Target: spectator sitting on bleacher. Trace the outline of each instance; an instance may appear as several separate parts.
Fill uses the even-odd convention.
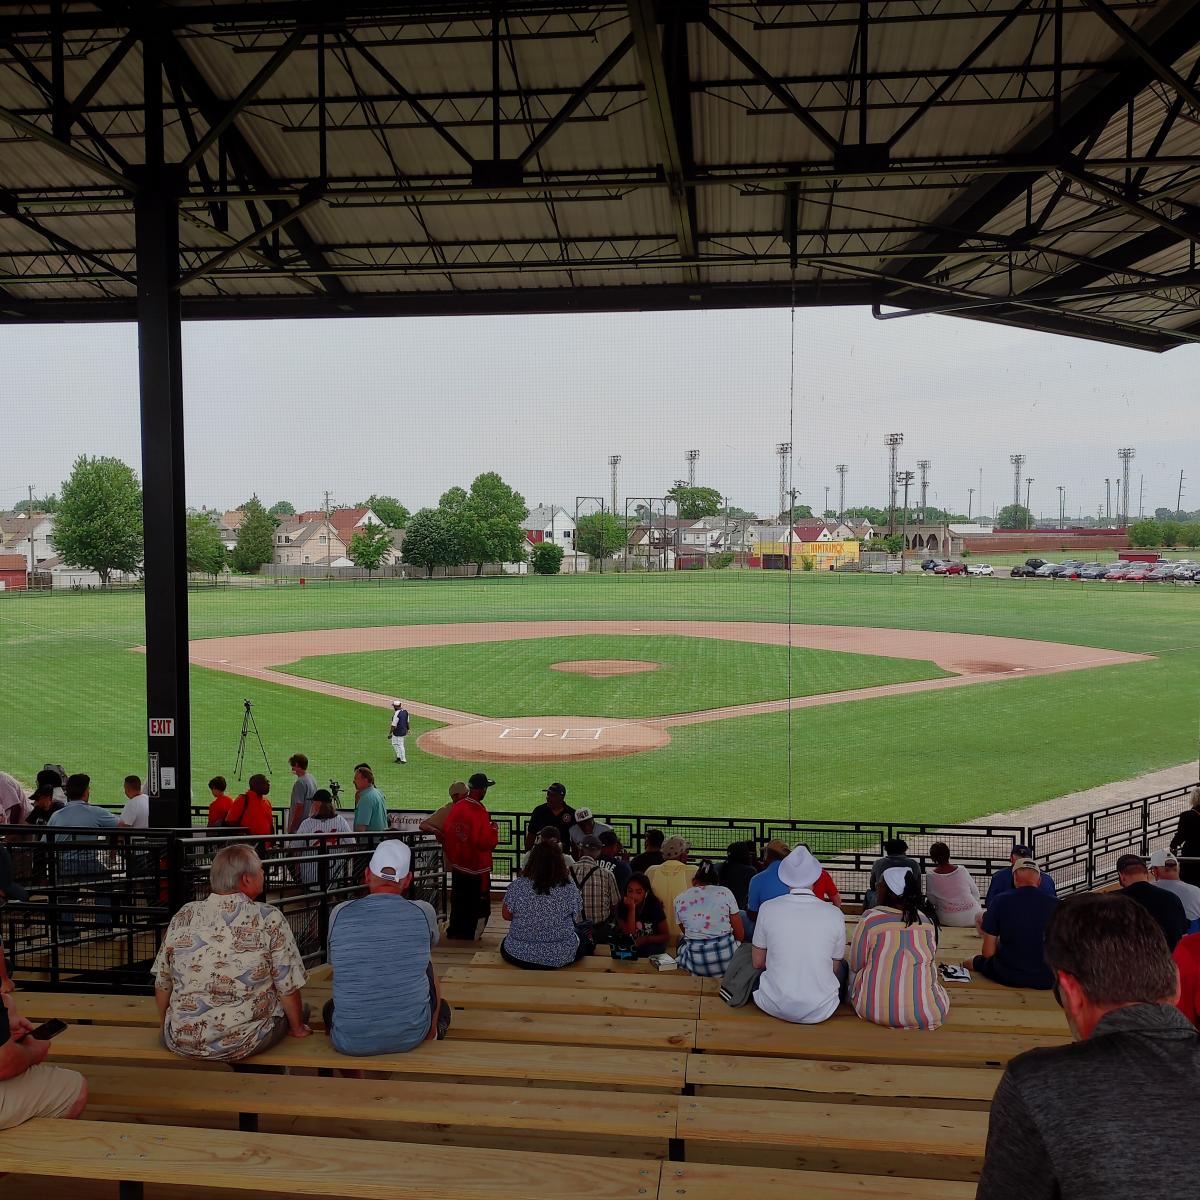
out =
[[[664,831],[653,828],[646,830],[644,837],[644,850],[632,859],[630,864],[633,874],[645,874],[651,866],[660,865],[664,860],[662,849],[665,839]]]
[[[1167,850],[1158,850],[1151,855],[1148,862],[1156,886],[1177,896],[1183,905],[1186,918],[1189,922],[1188,933],[1200,932],[1200,887],[1182,881],[1179,860]]]
[[[1157,887],[1151,884],[1146,860],[1139,855],[1126,854],[1119,857],[1115,865],[1122,892],[1148,911],[1162,930],[1168,946],[1172,951],[1187,931],[1188,923],[1181,899],[1169,891]]]
[[[671,836],[662,845],[663,862],[648,869],[646,873],[654,893],[662,904],[666,915],[672,942],[676,942],[681,935],[675,911],[675,899],[684,891],[691,886],[697,867],[687,861],[691,846],[687,840],[678,836]]]
[[[677,954],[679,968],[697,976],[722,977],[739,943],[744,940],[745,933],[737,902],[732,892],[720,884],[717,866],[710,859],[703,859],[697,866],[692,885],[675,899],[675,915],[682,934]]]
[[[793,1023],[816,1024],[831,1017],[846,993],[849,972],[844,959],[845,927],[842,911],[815,896],[812,888],[820,877],[821,865],[805,847],[798,847],[779,865],[779,876],[788,892],[762,904],[753,937],[752,966],[763,972],[752,998],[759,1008],[768,1014]]]
[[[598,837],[586,837],[579,845],[579,858],[569,866],[570,874],[581,895],[583,908],[583,920],[596,924],[607,922],[620,898],[620,891],[612,866],[601,859],[601,843]]]
[[[527,969],[550,970],[567,966],[581,958],[586,948],[575,927],[582,915],[582,900],[578,889],[569,874],[559,847],[553,842],[538,840],[530,852],[526,866],[510,884],[505,894],[502,911],[511,928],[501,944],[501,956],[510,964]]]
[[[609,830],[602,833],[599,837],[601,847],[600,854],[602,860],[612,867],[619,890],[623,891],[625,885],[633,872],[621,842],[615,831]]]
[[[386,840],[376,846],[366,873],[367,896],[337,905],[329,916],[329,960],[333,970],[333,997],[324,1007],[323,1020],[336,1050],[346,1055],[365,1056],[405,1052],[428,1040],[445,1037],[452,1011],[442,996],[429,952],[438,939],[437,917],[430,904],[405,898],[412,880],[410,847],[401,840]]]
[[[985,902],[986,907],[990,908],[997,898],[1014,890],[1015,885],[1014,872],[1016,865],[1023,860],[1029,860],[1033,857],[1031,848],[1027,845],[1014,844],[1010,858],[1011,867],[1001,869],[991,877]],[[1042,892],[1054,899],[1057,895],[1056,888],[1053,880],[1047,872],[1040,872],[1039,887]]]
[[[556,781],[544,790],[546,800],[534,808],[526,825],[526,850],[530,850],[539,834],[547,827],[554,827],[558,833],[560,844],[568,845],[575,820],[575,811],[566,804],[566,786]]]
[[[1053,977],[1043,956],[1042,947],[1046,926],[1057,905],[1057,897],[1040,889],[1040,867],[1031,859],[1021,859],[1012,867],[1014,890],[1000,894],[998,899],[989,905],[982,919],[983,946],[981,954],[965,961],[963,965],[1002,985],[1047,990],[1053,986]]]
[[[54,793],[58,783],[57,775],[50,771],[42,771],[38,773],[36,789],[30,796],[24,823],[31,826],[43,826],[47,824],[51,816],[63,808],[65,804],[55,799]]]
[[[985,1159],[976,1195],[978,1200],[1124,1200],[1142,1185],[1165,1197],[1183,1198],[1197,1195],[1195,1164],[1187,1147],[1193,1144],[1197,1107],[1200,1103],[1200,1036],[1174,1006],[1179,987],[1175,968],[1154,922],[1146,912],[1120,895],[1088,893],[1067,898],[1056,908],[1046,929],[1044,953],[1076,1044],[1031,1050],[1011,1059],[992,1101]]]
[[[969,871],[963,865],[950,865],[950,850],[945,842],[934,842],[929,849],[929,856],[934,868],[925,874],[925,891],[941,925],[947,927],[975,927],[982,912],[978,887]]]
[[[670,937],[665,911],[661,903],[653,893],[649,880],[644,874],[634,873],[627,882],[617,909],[615,922],[616,944],[622,939],[640,954],[651,954],[665,951]]]
[[[613,828],[608,824],[597,820],[589,807],[579,807],[574,814],[574,823],[569,826],[569,840],[568,849],[571,854],[577,857],[582,843],[586,838],[593,837],[599,838],[603,833]]]
[[[340,845],[353,845],[354,838],[349,838],[344,844],[338,835],[351,835],[352,829],[346,818],[336,810],[331,792],[327,789],[316,789],[311,801],[308,814],[300,821],[296,833],[308,838],[304,851],[310,854],[324,849],[331,850]],[[321,866],[319,861],[298,863],[298,874],[300,882],[309,885],[319,882]],[[336,857],[326,863],[327,880],[334,885],[339,885],[345,881],[345,861]]]
[[[52,1042],[31,1037],[34,1025],[20,1014],[11,995],[4,994],[0,996],[0,1130],[10,1129],[36,1118],[77,1119],[86,1106],[88,1092],[85,1078],[77,1072],[47,1065],[45,1061],[50,1052]]]
[[[936,958],[938,942],[938,921],[931,906],[923,898],[915,875],[904,867],[886,869],[877,889],[877,905],[863,914],[855,929],[848,954],[848,964],[851,975],[850,1000],[859,1018],[887,1027],[930,1030],[940,1027],[949,1011],[950,1000],[940,980]]]
[[[256,902],[264,887],[264,872],[258,856],[249,845],[233,844],[218,851],[210,867],[211,893],[206,899],[185,904],[171,920],[152,968],[164,1045],[183,1057],[236,1062],[271,1047],[288,1035],[299,1038],[311,1034],[300,994],[307,975],[286,917],[273,905]]]
[[[787,894],[789,889],[779,878],[780,863],[788,858],[793,851],[784,841],[776,839],[767,843],[765,853],[766,866],[751,881],[748,892],[747,909],[752,924],[756,920],[759,910],[770,899]],[[811,889],[818,899],[828,902],[841,910],[842,901],[838,888],[827,870],[821,867],[820,874]],[[810,849],[805,843],[798,843],[798,848]]]
[[[901,867],[912,871],[920,886],[922,882],[922,873],[920,865],[916,860],[908,856],[908,843],[902,838],[893,838],[885,841],[883,845],[884,855],[875,861],[871,867],[867,904],[871,902],[884,871],[893,867]]]
[[[727,848],[726,858],[718,867],[720,883],[732,893],[741,911],[748,907],[748,897],[750,886],[756,875],[755,846],[754,841],[741,841],[730,844]]]
[[[575,863],[574,859],[570,858],[563,849],[557,827],[553,826],[547,826],[541,830],[534,844],[536,845],[542,842],[551,843],[562,855],[567,870],[569,874]],[[530,851],[524,854],[520,861],[519,867],[523,870],[528,863]]]
[[[1179,972],[1180,992],[1177,1007],[1194,1026],[1200,1027],[1200,933],[1188,935],[1182,938],[1175,948],[1173,958]]]

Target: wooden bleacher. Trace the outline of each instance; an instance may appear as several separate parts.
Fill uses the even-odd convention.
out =
[[[43,1200],[50,1180],[69,1180],[73,1200],[116,1197],[118,1183],[142,1184],[152,1200],[206,1200],[226,1195],[504,1200],[538,1194],[540,1200],[727,1200],[732,1195],[789,1200],[802,1191],[807,1200],[970,1200],[982,1159],[990,1099],[1005,1061],[1026,1049],[1070,1040],[1062,1014],[1047,994],[999,989],[983,979],[949,987],[953,1007],[945,1027],[929,1034],[867,1025],[846,1008],[818,1027],[795,1026],[767,1017],[753,1006],[732,1011],[717,997],[718,982],[611,960],[603,951],[567,970],[530,975],[503,964],[497,949],[504,928],[495,919],[481,943],[439,946],[434,957],[454,1012],[449,1039],[400,1055],[352,1059],[337,1054],[323,1034],[286,1042],[251,1061],[254,1071],[180,1060],[161,1047],[152,998],[27,992],[18,1001],[32,1019],[60,1016],[73,1024],[54,1044],[54,1062],[77,1065],[90,1079],[91,1098],[86,1118],[64,1138],[61,1124],[40,1120],[0,1139],[4,1200]],[[316,1018],[332,987],[328,968],[317,968],[304,992]],[[959,961],[979,945],[971,931],[947,931],[942,957]],[[336,1069],[367,1072],[361,1079],[333,1075]],[[540,1156],[533,1180],[530,1152]]]

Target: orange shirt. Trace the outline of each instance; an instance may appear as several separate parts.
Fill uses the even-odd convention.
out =
[[[223,793],[213,799],[209,807],[208,814],[208,826],[214,826],[226,819],[233,801],[231,797]]]
[[[227,818],[233,820],[253,835],[266,836],[274,833],[274,813],[267,798],[249,790],[231,803],[230,812]]]

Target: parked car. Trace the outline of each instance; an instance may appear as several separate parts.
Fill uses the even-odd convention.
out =
[[[1011,577],[1031,577],[1044,565],[1046,560],[1035,557],[1030,557],[1024,563],[1010,569],[1010,573]]]
[[[1104,578],[1110,580],[1118,580],[1122,579],[1129,569],[1130,564],[1123,562],[1118,562],[1113,564],[1109,564],[1105,569]]]
[[[1143,563],[1131,563],[1129,567],[1120,577],[1123,581],[1130,582],[1144,582],[1149,574],[1151,568],[1151,564]]]
[[[992,577],[995,573],[992,567],[988,564],[977,563],[967,564],[966,573],[971,576],[982,577]]]
[[[1147,581],[1156,582],[1165,582],[1173,580],[1176,567],[1175,563],[1163,563],[1151,568],[1146,577]]]
[[[922,571],[934,571],[935,569],[943,560],[936,558],[929,558],[921,562],[920,566]]]
[[[1051,574],[1052,578],[1062,578],[1071,579],[1078,578],[1078,574],[1084,564],[1078,560],[1067,560],[1059,564]]]
[[[1181,560],[1175,564],[1174,575],[1174,579],[1179,582],[1189,582],[1193,581],[1200,566],[1188,560]]]
[[[1052,578],[1054,574],[1058,569],[1060,564],[1047,562],[1033,572],[1031,577],[1038,578]]]
[[[934,573],[938,575],[965,575],[967,569],[964,563],[949,561],[941,561],[934,569]]]

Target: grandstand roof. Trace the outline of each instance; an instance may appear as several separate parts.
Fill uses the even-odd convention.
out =
[[[119,3],[112,0],[0,4],[0,321],[131,319],[135,314],[134,198],[145,185],[145,111],[165,105],[164,160],[180,166],[183,315],[193,317],[487,313],[852,303],[881,305],[880,316],[934,310],[1158,350],[1200,339],[1196,245],[1200,237],[1200,4],[1193,0],[659,0],[480,0]]]

